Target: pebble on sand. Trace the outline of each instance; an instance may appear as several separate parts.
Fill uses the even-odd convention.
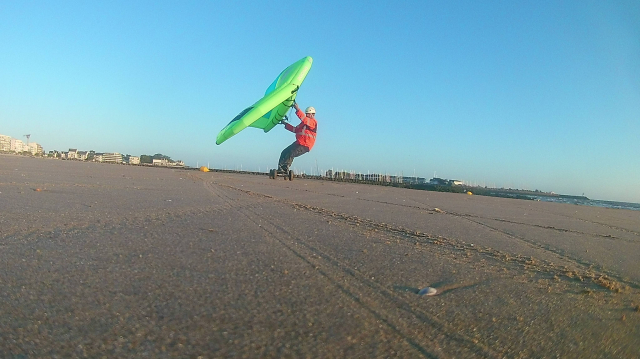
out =
[[[426,287],[422,289],[417,293],[420,295],[432,296],[437,294],[437,290],[434,288],[430,287]]]

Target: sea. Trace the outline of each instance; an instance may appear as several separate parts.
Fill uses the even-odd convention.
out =
[[[600,207],[607,208],[622,209],[635,210],[640,211],[640,203],[619,202],[613,201],[597,200],[581,198],[561,197],[533,196],[528,196],[535,200],[560,203],[565,203],[579,205]]]

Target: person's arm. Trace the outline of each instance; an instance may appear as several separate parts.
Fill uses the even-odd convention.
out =
[[[297,104],[297,103],[294,102],[293,107],[295,108],[296,112],[295,112],[297,117],[302,121],[304,122],[304,120],[306,117],[305,113],[301,110]]]
[[[290,131],[295,133],[295,127],[288,123],[286,117],[285,115],[285,119],[281,120],[279,124],[283,124],[286,130]],[[299,109],[296,103],[294,101],[293,107],[296,107],[294,108]]]

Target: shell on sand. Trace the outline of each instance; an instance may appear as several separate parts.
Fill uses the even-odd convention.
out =
[[[434,288],[430,287],[426,287],[422,289],[417,293],[420,295],[432,296],[437,294],[437,290]]]

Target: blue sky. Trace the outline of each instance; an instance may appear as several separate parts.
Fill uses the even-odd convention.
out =
[[[74,148],[136,155],[162,153],[185,161],[187,165],[263,171],[276,165],[281,150],[295,139],[280,126],[268,133],[251,127],[217,147],[214,137],[236,114],[259,99],[276,76],[287,66],[307,55],[315,60],[297,98],[300,106],[315,106],[319,124],[317,144],[311,152],[294,160],[294,168],[308,173],[328,169],[451,178],[479,185],[533,189],[612,200],[640,202],[640,1],[399,1],[324,1],[320,2],[248,1],[2,1],[0,11],[0,133],[18,138],[27,133],[47,150]]]

